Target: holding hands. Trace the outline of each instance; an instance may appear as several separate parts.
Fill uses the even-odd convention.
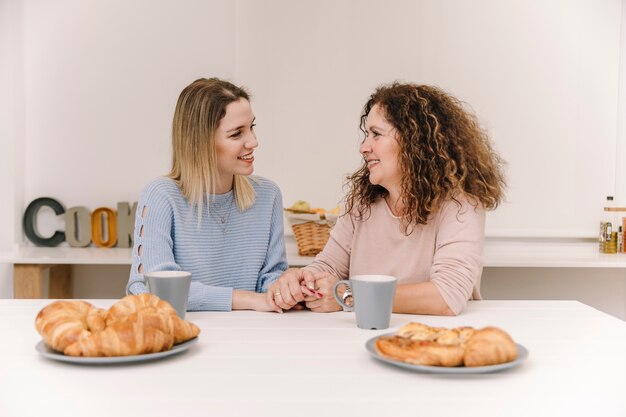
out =
[[[268,304],[274,304],[284,310],[295,309],[301,309],[305,306],[315,312],[329,312],[342,310],[334,298],[331,292],[334,284],[339,279],[326,272],[313,273],[305,269],[289,269],[276,281],[270,286],[266,295]]]

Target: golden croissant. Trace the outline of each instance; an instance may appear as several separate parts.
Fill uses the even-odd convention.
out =
[[[43,338],[46,345],[57,351],[63,352],[65,348],[81,339],[89,336],[93,332],[102,331],[105,326],[104,317],[105,311],[97,308],[85,301],[56,301],[43,308],[38,314],[35,320],[35,325],[36,329]]]
[[[56,301],[45,307],[39,313],[35,321],[35,327],[42,336],[45,343],[53,349],[72,356],[124,356],[158,352],[171,349],[173,345],[192,339],[200,333],[200,329],[195,325],[179,318],[173,308],[166,302],[151,294],[125,296],[107,311],[99,309],[84,301]]]
[[[105,317],[105,321],[108,326],[120,319],[147,308],[151,307],[156,308],[159,312],[171,316],[172,322],[172,330],[174,338],[174,344],[178,344],[190,339],[198,335],[200,331],[195,324],[186,321],[179,318],[174,308],[169,303],[150,293],[145,293],[137,295],[125,297],[112,306],[107,312]]]

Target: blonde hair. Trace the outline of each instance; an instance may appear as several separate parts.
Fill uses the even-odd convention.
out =
[[[201,220],[206,194],[215,194],[215,187],[217,180],[217,160],[215,148],[215,133],[221,120],[226,115],[226,107],[231,103],[242,99],[249,100],[250,96],[246,90],[231,83],[217,78],[200,78],[184,88],[178,99],[173,119],[172,130],[172,168],[167,176],[175,181],[192,207],[196,207],[198,211],[198,221]],[[255,203],[255,191],[248,178],[241,175],[234,175],[233,193],[238,209],[244,212]]]

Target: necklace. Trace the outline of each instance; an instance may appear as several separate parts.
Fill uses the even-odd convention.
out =
[[[209,215],[215,222],[222,231],[223,235],[226,235],[228,226],[228,222],[230,218],[232,212],[232,208],[234,199],[232,194],[228,197],[227,197],[222,201],[218,203],[214,200],[210,202],[210,208]]]

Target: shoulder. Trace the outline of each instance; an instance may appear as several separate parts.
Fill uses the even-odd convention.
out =
[[[141,197],[142,201],[151,202],[183,198],[182,192],[174,180],[166,177],[160,177],[153,180],[144,187]]]
[[[267,178],[259,176],[251,176],[247,178],[249,178],[250,182],[255,190],[257,194],[257,198],[263,198],[274,199],[278,197],[282,198],[281,195],[280,189],[277,184],[273,181]]]
[[[481,203],[475,198],[462,193],[458,193],[448,200],[443,203],[440,209],[435,213],[435,217],[439,217],[439,219],[454,218],[459,221],[475,218],[480,218],[485,216],[485,210]]]
[[[378,219],[389,217],[393,217],[383,197],[381,197],[372,202],[368,208],[360,203],[355,204],[352,209],[348,214],[350,218],[354,221],[369,221],[367,222],[375,221]]]

